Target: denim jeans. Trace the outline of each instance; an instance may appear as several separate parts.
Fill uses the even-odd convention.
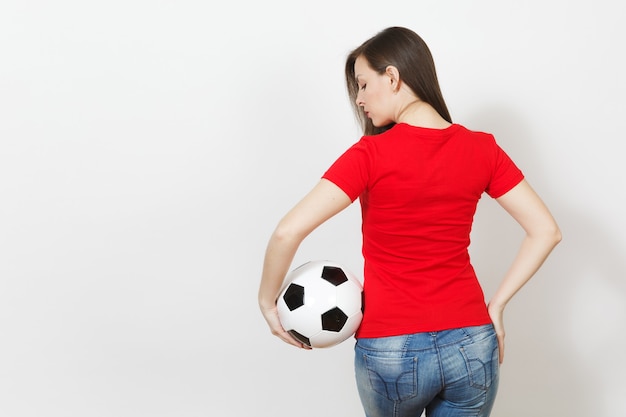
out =
[[[355,346],[355,370],[359,394],[367,417],[419,417],[425,409],[428,417],[455,417],[460,416],[485,417],[490,415],[497,391],[499,370],[498,347],[494,327],[490,324],[443,331],[378,338],[359,338]]]

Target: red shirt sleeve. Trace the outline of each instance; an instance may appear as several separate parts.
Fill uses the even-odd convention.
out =
[[[370,153],[367,149],[368,145],[366,140],[363,138],[352,146],[337,159],[324,174],[322,178],[326,179],[332,182],[344,191],[352,201],[356,200],[366,188],[369,180],[370,167],[371,163]]]
[[[494,164],[491,179],[486,189],[486,193],[493,198],[497,198],[503,195],[521,182],[524,178],[522,171],[518,168],[512,160],[500,146],[499,147],[494,138],[492,143],[494,155],[493,162]]]

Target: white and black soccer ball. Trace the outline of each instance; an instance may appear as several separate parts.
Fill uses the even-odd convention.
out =
[[[330,261],[310,261],[293,270],[287,275],[284,286],[277,302],[278,313],[283,328],[292,334],[299,341],[311,347],[318,348],[330,347],[338,344],[355,334],[363,316],[363,291],[361,283],[354,274],[338,263]]]

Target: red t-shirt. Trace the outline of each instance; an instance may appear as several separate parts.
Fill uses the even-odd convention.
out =
[[[364,266],[364,316],[356,337],[378,337],[448,329],[490,323],[483,293],[469,258],[470,231],[477,204],[484,191],[494,198],[501,196],[523,180],[523,174],[489,134],[471,131],[456,123],[442,130],[417,127],[400,123],[382,134],[364,137],[339,157],[323,176],[341,188],[353,201],[359,198],[361,204]]]

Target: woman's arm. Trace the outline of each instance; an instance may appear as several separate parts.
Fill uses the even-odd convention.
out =
[[[540,198],[524,179],[523,181],[501,197],[496,199],[499,204],[519,223],[526,233],[519,250],[504,278],[489,303],[489,312],[497,334],[500,353],[500,362],[502,363],[504,356],[504,340],[505,334],[503,320],[503,313],[506,305],[511,299],[539,269],[555,246],[561,241],[561,233],[558,226],[548,209]]]
[[[271,236],[266,250],[261,281],[258,294],[258,300],[261,311],[269,326],[272,333],[286,342],[298,347],[304,347],[302,343],[295,340],[289,333],[284,330],[279,321],[276,305],[276,301],[286,275],[296,252],[300,244],[307,235],[324,222],[350,205],[351,201],[347,194],[332,182],[322,179],[294,208],[289,211],[279,223]]]

